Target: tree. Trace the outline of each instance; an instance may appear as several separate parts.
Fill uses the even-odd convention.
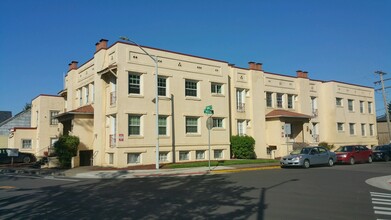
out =
[[[23,111],[24,111],[28,110],[32,108],[32,104],[30,103],[26,103],[23,109]]]
[[[240,136],[236,135],[231,137],[231,147],[234,158],[241,159],[252,159],[256,158],[256,153],[255,155],[254,148],[255,140],[250,136]]]
[[[79,137],[70,135],[63,135],[65,136],[60,136],[58,140],[54,144],[55,153],[57,154],[60,164],[62,168],[69,168],[71,167],[71,163],[72,157],[77,156],[78,146],[80,142]]]

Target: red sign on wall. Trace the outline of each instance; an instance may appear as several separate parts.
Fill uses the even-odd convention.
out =
[[[119,141],[124,141],[124,134],[119,134]]]

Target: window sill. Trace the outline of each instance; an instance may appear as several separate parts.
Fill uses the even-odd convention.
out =
[[[186,137],[201,137],[201,134],[196,133],[194,134],[190,133],[186,133]]]
[[[212,97],[225,97],[225,95],[224,94],[212,93]]]
[[[201,99],[197,97],[186,96],[185,99],[186,100],[199,101],[201,101]]]
[[[144,98],[144,95],[138,94],[128,94],[128,98]]]
[[[134,135],[130,135],[129,134],[128,139],[144,139],[144,136]]]

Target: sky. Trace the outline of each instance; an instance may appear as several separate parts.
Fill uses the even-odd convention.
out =
[[[268,72],[296,76],[296,70],[308,71],[309,78],[317,80],[332,80],[372,87],[376,89],[381,88],[373,82],[381,80],[375,71],[383,71],[385,80],[391,78],[391,0],[235,0],[163,0],[94,0],[2,0],[0,18],[0,111],[12,111],[14,115],[22,111],[25,105],[40,94],[56,94],[63,89],[63,81],[70,62],[75,60],[82,64],[92,58],[95,51],[95,43],[103,38],[109,40],[109,46],[119,40],[119,36],[126,36],[141,45],[225,61],[247,69],[249,61],[263,63],[263,69]],[[384,114],[383,96],[378,90],[375,94],[376,109],[377,115]],[[390,93],[387,88],[387,101],[391,100]],[[385,86],[391,86],[391,81],[385,81]]]

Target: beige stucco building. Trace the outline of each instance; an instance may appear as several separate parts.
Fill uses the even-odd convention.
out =
[[[370,146],[377,144],[375,105],[373,88],[334,81],[322,81],[310,79],[307,72],[297,71],[295,77],[264,71],[261,63],[249,62],[248,68],[237,67],[227,62],[147,47],[142,47],[148,54],[158,57],[159,129],[159,163],[182,162],[209,159],[207,117],[203,111],[209,105],[213,106],[213,127],[210,133],[211,146],[210,159],[215,160],[231,159],[230,139],[231,135],[250,135],[256,140],[255,153],[258,158],[271,158],[283,156],[297,146],[314,145],[324,142],[337,146],[351,144],[362,144]],[[69,70],[65,78],[65,87],[59,94],[64,100],[63,110],[57,117],[61,125],[59,133],[80,136],[79,155],[73,159],[74,166],[89,165],[124,167],[141,164],[154,164],[156,160],[156,104],[155,64],[151,58],[136,45],[125,42],[116,42],[108,48],[107,40],[102,39],[96,46],[96,51],[91,59],[80,65],[74,60],[69,65]]]

